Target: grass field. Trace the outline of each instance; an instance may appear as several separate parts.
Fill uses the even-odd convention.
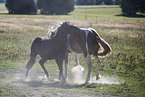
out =
[[[0,4],[0,96],[61,96],[90,96],[102,96],[100,95],[109,96],[139,96],[137,97],[145,96],[144,90],[145,88],[145,17],[125,17],[121,15],[121,9],[117,6],[76,6],[74,11],[68,15],[10,15],[5,13],[6,9],[3,4]],[[63,85],[52,83],[48,83],[45,81],[41,81],[39,76],[45,75],[39,65],[34,66],[31,71],[31,81],[27,82],[23,81],[25,73],[25,65],[29,58],[31,42],[38,36],[47,37],[47,31],[52,27],[57,27],[60,23],[65,21],[69,21],[73,24],[79,27],[83,27],[87,28],[91,27],[97,30],[101,37],[107,41],[111,46],[113,51],[111,56],[106,58],[101,58],[101,62],[102,62],[100,70],[102,77],[108,81],[115,82],[119,82],[120,84],[99,83],[95,84],[85,85]],[[46,66],[50,74],[52,79],[58,78],[58,71],[56,74],[57,68],[56,64],[52,59],[51,61],[47,61]],[[75,66],[74,55],[70,56],[69,66],[69,70]],[[83,55],[80,55],[80,63],[84,67],[87,72],[87,66],[84,60]],[[93,77],[95,75],[96,67],[96,61],[92,59],[93,64],[94,64],[92,72]],[[39,56],[37,59],[39,60]]]

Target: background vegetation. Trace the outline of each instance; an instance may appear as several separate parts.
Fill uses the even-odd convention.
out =
[[[0,4],[0,65],[0,96],[16,96],[20,95],[27,96],[34,96],[36,95],[27,91],[36,91],[36,93],[45,91],[45,93],[49,92],[54,93],[59,93],[57,92],[66,93],[67,90],[70,93],[75,94],[81,93],[87,95],[86,92],[95,95],[100,95],[123,96],[145,96],[144,90],[145,88],[145,27],[145,17],[125,17],[121,16],[121,9],[117,6],[75,6],[75,10],[68,15],[9,15],[8,13],[4,13],[6,9],[3,4]],[[24,77],[25,71],[25,65],[29,58],[31,42],[38,36],[47,37],[47,32],[52,26],[55,27],[63,21],[69,21],[76,26],[88,28],[91,27],[97,30],[101,37],[107,41],[111,46],[113,50],[112,55],[109,57],[100,59],[102,63],[100,69],[101,75],[105,75],[109,77],[114,76],[123,82],[119,84],[94,84],[83,86],[72,87],[72,88],[64,86],[64,88],[58,88],[57,86],[53,87],[48,84],[44,84],[37,83],[37,87],[31,87],[35,82],[31,85],[30,83],[25,83],[14,81],[10,81],[14,78],[14,73],[22,73],[21,77]],[[47,61],[46,66],[50,74],[52,79],[58,77],[55,71],[57,68],[55,61]],[[80,63],[87,71],[87,66],[82,55],[80,55]],[[32,69],[43,74],[43,72],[39,65],[35,65]],[[73,56],[70,56],[70,65],[69,69],[75,66]],[[92,72],[93,76],[95,75],[96,67],[96,61],[92,59],[93,64],[94,64]],[[42,96],[46,96],[45,94],[39,94]],[[36,76],[33,78],[36,80]],[[39,60],[39,57],[36,59]]]
[[[36,14],[37,12],[37,7],[34,1],[35,0],[27,0],[23,1],[17,0],[6,0],[6,5],[5,5],[9,12],[9,14]]]
[[[22,2],[18,0],[6,0],[6,6],[9,12],[9,14],[37,14],[37,8],[40,9],[40,13],[43,14],[67,14],[72,11],[73,11],[74,7],[74,0],[34,0],[36,1],[32,0],[26,0]]]
[[[36,14],[40,13],[43,14],[55,14],[59,15],[62,14],[67,14],[74,10],[74,4],[79,5],[120,5],[120,6],[122,10],[122,14],[126,16],[135,16],[139,14],[144,16],[145,10],[145,6],[144,8],[145,2],[144,0],[60,0],[62,1],[54,0],[26,0],[22,2],[19,2],[19,0],[6,0],[6,6],[9,12],[9,14]],[[38,13],[37,12],[38,8],[41,11],[39,12],[38,10]]]
[[[140,13],[145,14],[145,8],[144,4],[145,6],[145,1],[143,0],[121,0],[121,6],[123,14],[129,16],[134,16],[138,13],[136,12]]]
[[[74,10],[74,2],[75,4],[74,0],[38,0],[37,4],[39,9],[41,10],[41,14],[58,14],[56,15],[61,14],[67,14]]]

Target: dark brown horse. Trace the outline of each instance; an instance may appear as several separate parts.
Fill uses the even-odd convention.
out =
[[[81,28],[82,32],[83,32],[82,35],[75,35],[69,34],[67,37],[67,51],[68,49],[65,59],[65,77],[67,80],[68,64],[68,54],[73,52],[77,54],[82,53],[83,53],[85,58],[88,65],[88,73],[87,78],[85,83],[88,83],[90,79],[92,65],[91,60],[91,55],[93,55],[97,61],[97,66],[96,79],[99,79],[100,78],[99,71],[100,63],[101,63],[99,58],[98,58],[99,56],[104,57],[107,55],[109,55],[111,52],[111,48],[107,42],[100,37],[96,30],[95,30],[91,28],[85,29],[86,28]],[[100,47],[101,46],[103,47],[103,51],[99,51]],[[78,59],[77,58],[76,61],[78,65],[79,63]],[[54,36],[54,34],[56,32],[52,32]],[[74,31],[75,33],[75,30]]]
[[[67,38],[68,34],[75,34],[79,35],[83,32],[79,28],[72,25],[68,22],[64,22],[61,26],[57,28],[56,33],[56,35],[52,38],[51,39],[41,38],[39,37],[34,40],[32,44],[31,49],[30,59],[27,64],[26,66],[27,70],[26,75],[27,78],[28,74],[29,71],[32,67],[35,62],[36,57],[38,54],[42,58],[39,62],[47,77],[48,79],[49,75],[47,71],[44,66],[44,63],[48,60],[55,59],[56,62],[60,71],[59,74],[59,78],[63,84],[64,83],[66,82],[66,79],[64,78],[62,65],[63,63],[63,61],[67,53]]]

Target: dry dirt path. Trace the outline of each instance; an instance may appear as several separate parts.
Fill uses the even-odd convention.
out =
[[[3,70],[0,76],[0,96],[19,96],[26,97],[24,96],[31,97],[47,97],[45,96],[52,97],[86,97],[96,97],[96,96],[100,97],[100,95],[96,95],[92,93],[92,92],[87,89],[86,89],[84,85],[64,84],[65,85],[58,83],[60,82],[52,81],[45,81],[47,80],[43,77],[44,73],[36,70],[31,70],[31,73],[29,78],[27,79],[26,80],[24,76],[25,74],[25,70],[9,69],[5,70]]]

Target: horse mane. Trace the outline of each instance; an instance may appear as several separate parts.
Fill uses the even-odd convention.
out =
[[[73,29],[79,29],[80,31],[80,28],[76,26],[75,26],[68,21],[64,21],[66,22],[62,22],[59,26],[55,27],[58,29],[54,29],[54,27],[51,27],[50,30],[49,29],[47,36],[48,34],[48,38],[51,38],[55,36],[57,32],[57,30],[58,30],[64,27],[64,28],[67,27],[71,27]]]
[[[47,32],[48,38],[51,38],[55,36],[56,35],[56,31],[59,30],[57,29],[65,26],[69,26],[70,24],[70,22],[66,21],[59,24],[60,25],[56,24],[54,25],[49,27],[48,34]]]
[[[70,24],[70,22],[68,21],[66,21],[61,24],[59,25],[64,26],[69,26]]]

